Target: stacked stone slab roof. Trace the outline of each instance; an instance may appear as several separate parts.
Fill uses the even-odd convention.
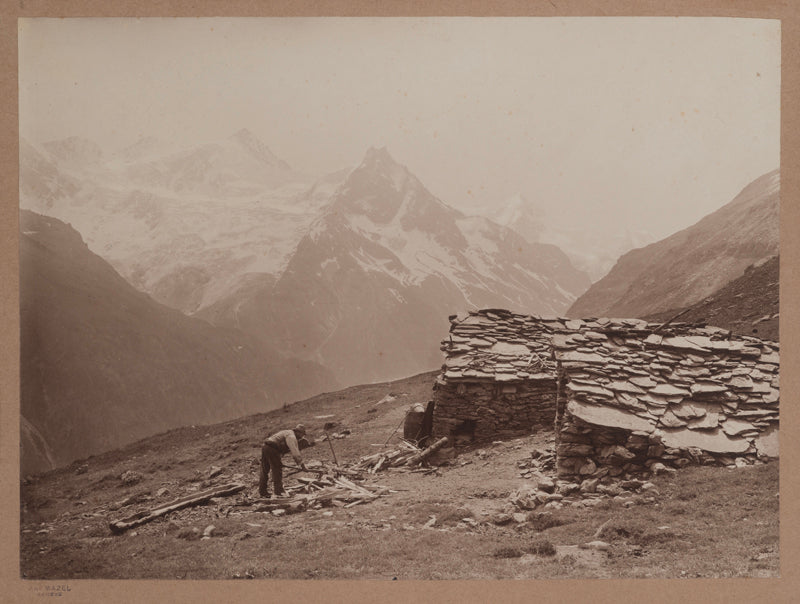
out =
[[[502,310],[484,310],[451,317],[450,337],[441,344],[446,357],[439,384],[478,381],[507,383],[558,378],[564,387],[561,428],[578,432],[593,428],[634,432],[645,446],[657,444],[675,450],[697,449],[717,454],[777,456],[777,429],[779,413],[779,344],[739,335],[722,329],[677,323],[664,325],[636,319],[563,319],[521,315]],[[598,449],[575,446],[574,474],[580,474],[581,455],[587,464]],[[566,461],[569,450],[562,451],[564,473],[573,473]]]

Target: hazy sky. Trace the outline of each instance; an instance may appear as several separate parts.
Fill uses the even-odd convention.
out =
[[[550,214],[603,230],[644,229],[660,238],[688,225],[731,200],[746,183],[779,165],[780,24],[775,20],[674,18],[465,18],[247,19],[27,19],[20,24],[20,123],[22,134],[36,143],[72,135],[85,136],[110,149],[123,147],[146,135],[188,143],[221,139],[247,126],[279,156],[298,169],[319,174],[358,164],[369,146],[384,146],[437,196],[457,208],[497,202],[519,191]]]

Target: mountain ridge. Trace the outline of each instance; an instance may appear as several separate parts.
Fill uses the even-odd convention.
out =
[[[748,185],[731,201],[691,226],[657,242],[624,254],[608,274],[589,288],[568,310],[568,316],[642,316],[694,304],[740,275],[748,265],[778,253],[779,171],[775,170],[760,177]]]
[[[336,190],[321,214],[311,225],[273,285],[259,289],[254,298],[226,302],[226,307],[239,309],[235,316],[229,311],[210,319],[221,325],[244,324],[244,330],[271,338],[284,353],[312,359],[331,367],[342,383],[351,384],[394,378],[429,369],[438,363],[438,340],[447,327],[446,316],[460,310],[489,306],[504,306],[544,313],[560,313],[588,284],[588,276],[573,268],[566,256],[556,246],[529,243],[513,231],[482,217],[467,216],[433,196],[407,168],[394,161],[386,149],[372,149]]]
[[[43,463],[65,463],[77,457],[105,450],[167,428],[203,421],[220,421],[281,405],[295,398],[311,395],[337,384],[328,371],[312,363],[286,358],[242,333],[225,330],[161,305],[126,282],[107,262],[91,252],[76,231],[59,220],[23,210],[20,215],[20,273],[22,466],[27,472]]]

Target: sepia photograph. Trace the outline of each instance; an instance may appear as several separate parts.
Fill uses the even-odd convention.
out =
[[[72,581],[91,579],[198,580],[462,580],[779,578],[781,574],[779,454],[780,380],[781,20],[716,17],[330,17],[27,17],[18,19],[19,179],[19,578],[56,591]]]

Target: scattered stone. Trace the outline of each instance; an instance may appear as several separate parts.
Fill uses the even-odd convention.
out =
[[[581,490],[581,485],[571,482],[565,483],[559,483],[557,490],[558,493],[564,496],[568,496]]]
[[[208,525],[204,530],[202,534],[202,538],[205,539],[210,539],[213,535],[214,532],[216,528],[214,525]]]
[[[597,486],[596,492],[614,497],[619,495],[623,491],[620,487],[616,485],[605,485],[601,484]]]
[[[599,478],[592,478],[591,479],[587,479],[582,482],[579,488],[582,493],[593,493],[597,492],[597,487],[599,483]]]
[[[523,513],[518,512],[511,515],[512,519],[519,524],[525,523],[527,520],[527,516]]]
[[[143,479],[142,475],[132,470],[127,470],[120,475],[120,479],[124,485],[131,485],[135,484],[139,482]]]
[[[538,480],[538,489],[547,493],[553,493],[555,489],[555,482],[551,479],[546,477]]]
[[[654,475],[667,474],[672,474],[676,472],[675,468],[670,468],[659,462],[656,462],[650,466],[650,470]]]
[[[283,516],[287,514],[287,510],[283,509],[280,508],[278,509],[271,510],[271,514],[277,517]]]

